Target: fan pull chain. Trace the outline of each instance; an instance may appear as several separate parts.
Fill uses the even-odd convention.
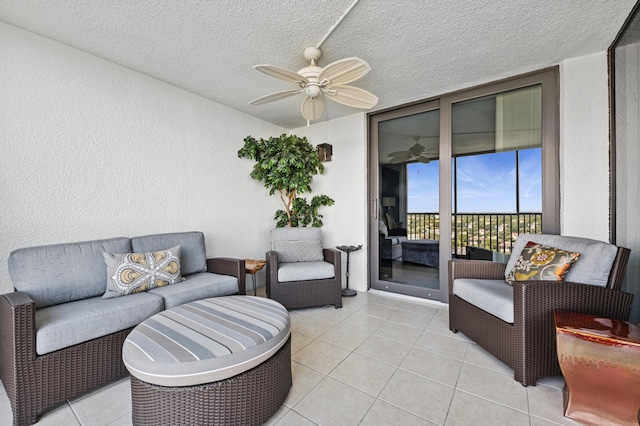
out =
[[[338,20],[330,29],[326,35],[325,34],[324,38],[315,46],[318,50],[320,47],[324,42],[332,33],[338,26],[347,15],[359,1],[360,0],[354,0],[354,1]]]

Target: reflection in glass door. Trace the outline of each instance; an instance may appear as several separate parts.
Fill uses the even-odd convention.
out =
[[[410,115],[379,121],[377,129],[377,139],[378,179],[376,215],[378,223],[378,268],[374,271],[376,278],[371,285],[375,288],[426,298],[440,299],[439,259],[440,252],[438,224],[439,220],[439,140],[440,118],[439,110],[432,105],[430,110]]]
[[[512,243],[520,233],[542,233],[542,131],[541,84],[453,103],[452,108],[452,228],[454,257],[497,261],[506,263],[511,252]]]

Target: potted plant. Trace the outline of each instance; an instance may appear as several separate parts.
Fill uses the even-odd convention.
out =
[[[272,195],[278,192],[284,206],[284,210],[278,210],[274,217],[277,227],[287,227],[306,226],[310,224],[315,227],[322,227],[322,215],[317,211],[320,207],[334,205],[334,200],[325,195],[314,196],[309,203],[305,198],[300,198],[299,194],[310,192],[313,175],[320,174],[325,170],[316,151],[306,138],[293,135],[282,134],[278,137],[257,140],[249,135],[244,140],[244,145],[238,152],[238,157],[254,160],[255,164],[250,175],[255,180],[262,181],[265,187],[269,189],[269,194]]]

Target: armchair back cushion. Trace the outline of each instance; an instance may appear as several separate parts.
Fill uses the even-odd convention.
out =
[[[278,259],[279,263],[299,262],[304,262],[323,261],[324,259],[322,244],[320,240],[292,240],[290,241],[274,241],[273,244],[274,249],[278,254]]]
[[[278,253],[278,263],[323,261],[324,257],[321,239],[321,229],[313,227],[290,227],[286,228],[276,228],[271,230],[270,237],[272,250]]]
[[[512,249],[512,253],[506,266],[505,275],[505,280],[511,271],[525,246],[529,241],[573,252],[581,253],[579,261],[573,264],[564,277],[564,281],[582,283],[605,287],[608,283],[612,267],[619,247],[609,243],[583,238],[544,234],[520,234],[517,239]]]
[[[151,252],[161,250],[165,250],[172,247],[180,245],[181,271],[182,276],[186,276],[207,271],[206,254],[204,235],[202,232],[185,232],[183,233],[172,233],[143,236],[131,238],[131,247],[134,252],[139,253]]]
[[[276,228],[271,230],[270,235],[270,240],[272,245],[271,249],[275,251],[274,243],[277,241],[321,240],[322,235],[321,233],[321,229],[316,227],[287,227],[285,228]]]
[[[120,237],[110,239],[24,248],[13,251],[10,255],[8,261],[8,267],[10,276],[15,289],[25,293],[32,298],[37,309],[45,307],[93,297],[100,296],[105,292],[107,280],[107,269],[102,253],[126,253],[131,252],[131,246],[129,238]]]

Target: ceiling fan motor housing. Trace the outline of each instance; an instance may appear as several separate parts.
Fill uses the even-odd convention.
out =
[[[320,49],[312,46],[305,48],[303,54],[306,60],[312,62],[313,65],[315,65],[321,56],[322,54]]]

